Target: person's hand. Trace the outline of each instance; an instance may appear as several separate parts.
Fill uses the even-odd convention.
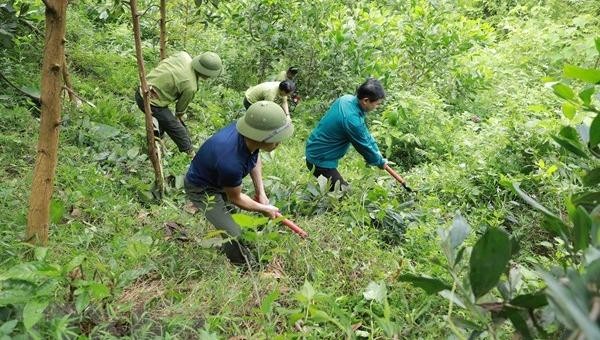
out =
[[[264,205],[264,209],[261,211],[263,214],[263,215],[272,219],[276,218],[278,216],[279,210],[278,208],[272,205],[266,204],[268,205]]]
[[[383,158],[383,163],[378,167],[381,169],[383,169],[386,164],[388,164],[389,161],[385,158]]]
[[[266,205],[269,205],[269,200],[265,193],[260,194],[255,196],[255,200],[259,203]]]

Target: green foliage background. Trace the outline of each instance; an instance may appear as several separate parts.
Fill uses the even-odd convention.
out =
[[[553,211],[564,212],[563,197],[581,187],[580,175],[596,163],[592,159],[577,163],[552,140],[563,125],[575,125],[589,118],[580,112],[569,119],[560,115],[561,103],[543,82],[560,79],[564,63],[597,68],[598,60],[594,39],[600,28],[598,1],[490,1],[484,0],[442,1],[288,1],[274,0],[206,1],[168,0],[168,51],[187,50],[192,56],[208,49],[221,55],[226,71],[217,79],[203,82],[189,113],[189,124],[195,146],[242,113],[243,90],[294,64],[301,68],[297,86],[303,99],[292,115],[297,131],[293,139],[263,159],[266,190],[275,205],[311,234],[306,242],[270,223],[258,231],[246,226],[263,259],[271,262],[270,275],[238,272],[214,247],[217,235],[202,217],[184,212],[185,198],[177,177],[185,173],[190,160],[167,141],[170,153],[165,159],[165,168],[175,184],[161,205],[146,203],[138,193],[148,190],[154,175],[145,153],[143,117],[132,100],[138,81],[129,10],[121,1],[77,0],[69,3],[66,51],[76,93],[95,104],[76,107],[65,101],[48,249],[31,249],[22,242],[40,117],[33,103],[4,82],[0,92],[0,316],[0,337],[133,337],[218,338],[237,335],[249,338],[338,338],[367,337],[440,338],[450,334],[446,322],[452,310],[447,301],[398,280],[399,274],[426,273],[451,281],[441,263],[437,228],[450,226],[458,210],[476,232],[465,241],[472,246],[486,228],[499,227],[521,241],[518,259],[525,270],[524,293],[543,288],[539,280],[525,271],[537,265],[550,265],[565,255],[560,250],[561,242],[542,228],[539,215],[528,208],[510,186],[511,181],[521,182],[521,188]],[[352,150],[339,167],[353,191],[343,199],[327,193],[303,166],[304,141],[329,104],[340,94],[351,93],[368,75],[382,79],[388,94],[384,105],[370,117],[370,128],[381,149],[419,194],[412,196],[402,191],[385,172],[366,167],[358,154]],[[38,89],[43,39],[31,26],[44,30],[42,3],[14,0],[1,9],[0,73],[19,87]],[[140,2],[144,56],[147,70],[158,62],[158,8],[148,0]],[[186,243],[169,233],[165,223],[176,221],[187,231]],[[508,323],[489,331],[504,339],[514,332]],[[566,331],[550,321],[542,327],[554,337]]]

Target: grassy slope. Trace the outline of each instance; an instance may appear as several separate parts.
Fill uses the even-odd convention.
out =
[[[98,108],[66,109],[67,119],[61,133],[61,146],[54,199],[65,207],[61,218],[51,227],[50,262],[63,263],[81,253],[88,258],[83,266],[85,278],[102,282],[112,290],[104,305],[95,302],[81,317],[74,317],[74,324],[95,334],[132,334],[137,337],[155,334],[197,335],[202,325],[221,335],[264,336],[305,332],[310,337],[339,338],[340,332],[330,322],[310,323],[301,328],[287,323],[285,311],[299,308],[296,293],[307,279],[323,295],[314,304],[340,319],[352,315],[352,323],[363,321],[362,329],[368,330],[372,307],[381,316],[380,306],[371,306],[361,296],[370,281],[386,281],[395,321],[401,326],[403,336],[436,338],[447,332],[440,311],[446,303],[393,280],[400,270],[434,274],[441,270],[431,263],[440,256],[436,239],[436,228],[448,224],[458,208],[478,230],[481,225],[502,225],[508,213],[517,213],[516,233],[527,234],[533,216],[518,208],[504,206],[508,199],[493,197],[500,173],[519,178],[523,174],[502,162],[506,155],[524,150],[510,150],[517,144],[536,146],[545,140],[544,130],[554,131],[558,122],[526,124],[533,117],[546,118],[555,105],[540,85],[540,76],[560,69],[551,52],[560,50],[563,41],[554,37],[555,33],[584,45],[589,41],[579,30],[569,29],[540,15],[531,20],[511,19],[512,31],[498,40],[498,45],[473,51],[473,63],[491,70],[489,88],[474,96],[472,112],[453,116],[434,104],[434,112],[420,112],[416,103],[412,114],[423,116],[417,134],[437,134],[453,142],[448,153],[434,155],[435,160],[417,166],[405,174],[413,186],[421,189],[413,210],[423,216],[412,224],[402,246],[393,248],[382,243],[368,220],[368,210],[363,206],[370,192],[381,187],[388,191],[388,199],[409,199],[381,170],[365,168],[355,151],[347,156],[340,170],[353,183],[352,195],[339,203],[317,201],[325,210],[321,213],[299,214],[312,204],[301,200],[312,180],[303,167],[303,143],[310,128],[304,122],[313,121],[315,102],[303,102],[295,114],[298,134],[266,160],[264,172],[273,196],[281,198],[277,203],[311,234],[311,241],[299,241],[296,235],[263,233],[259,245],[272,260],[281,279],[240,273],[213,249],[201,247],[212,229],[200,216],[192,216],[181,209],[186,201],[181,190],[174,190],[161,206],[140,203],[136,192],[146,189],[153,175],[138,146],[143,144],[142,117],[129,97],[136,82],[135,64],[127,50],[111,50],[110,41],[94,36],[81,36],[72,46],[76,86],[85,97],[93,98]],[[0,207],[0,268],[7,268],[23,260],[20,241],[24,225],[38,121],[20,107],[0,107],[3,122],[0,157],[3,198]],[[220,88],[217,93],[202,92],[193,107],[200,114],[189,121],[197,143],[231,119],[226,102],[239,102],[240,94]],[[163,224],[173,220],[185,226],[193,241],[184,243],[166,239]],[[265,315],[259,311],[260,303],[273,290],[280,291],[275,314]],[[74,311],[65,288],[60,290],[53,312],[59,315]],[[183,174],[188,162],[183,154],[168,157],[169,173]],[[98,137],[98,127],[89,126],[87,120],[117,127],[116,135],[109,138]],[[97,40],[107,44],[105,54],[92,56],[85,52]],[[533,155],[523,154],[523,163],[531,164],[547,154],[534,149]],[[430,126],[437,114],[457,129]],[[560,188],[541,191],[551,203],[559,197]],[[123,41],[129,37],[122,26],[112,33]],[[481,124],[465,122],[472,113],[484,118]],[[528,106],[540,104],[547,106],[542,112],[532,113]],[[431,95],[425,92],[411,94],[419,100]],[[547,33],[535,35],[540,24]],[[579,57],[576,48],[567,59]],[[285,202],[286,192],[294,205]],[[584,30],[598,25],[594,20]],[[519,49],[528,38],[527,49]],[[266,231],[280,229],[271,225]]]

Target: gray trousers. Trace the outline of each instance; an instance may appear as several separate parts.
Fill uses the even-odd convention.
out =
[[[226,202],[224,193],[196,186],[184,179],[184,188],[188,199],[205,215],[206,219],[218,229],[226,232],[225,238],[232,237],[235,239],[227,242],[222,245],[222,250],[231,262],[237,265],[244,266],[248,263],[252,266],[256,266],[256,260],[246,245],[239,239],[242,233],[240,226],[232,219],[231,212],[235,209]]]

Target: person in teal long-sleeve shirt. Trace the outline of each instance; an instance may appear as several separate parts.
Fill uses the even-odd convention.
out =
[[[346,154],[351,144],[364,158],[367,164],[383,168],[386,161],[382,156],[374,139],[368,130],[365,120],[365,115],[379,106],[385,97],[385,92],[382,85],[378,80],[370,78],[358,87],[355,95],[345,95],[335,100],[308,138],[305,149],[307,166],[312,172],[315,177],[324,176],[330,181],[330,190],[334,190],[338,181],[340,186],[347,186],[347,182],[343,178],[337,169],[339,160]]]

